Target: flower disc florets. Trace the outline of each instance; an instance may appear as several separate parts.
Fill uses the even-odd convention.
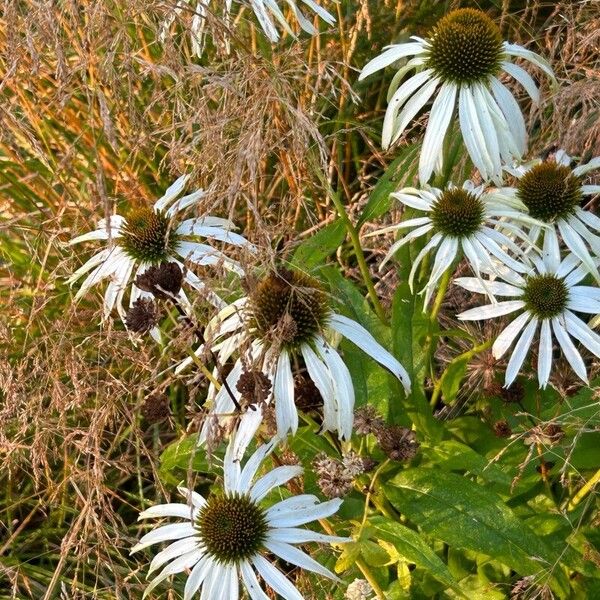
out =
[[[442,80],[466,84],[481,81],[486,81],[488,77],[498,74],[503,54],[502,38],[499,30],[495,23],[481,11],[467,8],[453,11],[441,19],[434,28],[430,36],[430,47],[427,64]]]
[[[569,298],[568,288],[562,279],[550,274],[546,274],[529,277],[524,291],[523,298],[529,310],[537,317],[543,319],[548,319],[556,316],[560,314],[566,309]]]
[[[271,273],[257,285],[250,295],[251,325],[256,328],[259,338],[277,338],[284,347],[293,349],[312,339],[325,327],[330,311],[326,295],[318,282],[305,274],[285,269],[280,269]]]
[[[553,161],[548,161],[535,166],[522,176],[518,184],[518,197],[527,207],[531,216],[545,222],[551,221],[570,215],[582,200],[581,181],[574,175],[568,166],[560,165]]]
[[[246,495],[236,494],[224,496],[213,495],[209,498],[198,515],[196,525],[208,553],[218,561],[224,563],[238,563],[243,560],[248,559],[261,549],[266,537],[268,527],[264,510]]]
[[[171,231],[170,220],[162,212],[153,210],[152,208],[142,207],[131,212],[122,229],[122,235],[118,238],[118,242],[125,251],[134,259],[155,264],[167,260],[169,252],[175,245],[177,236]]]
[[[430,215],[435,229],[442,234],[453,237],[469,237],[477,231],[484,221],[485,209],[484,204],[478,196],[464,189],[457,188],[444,191],[432,206],[432,210]]]

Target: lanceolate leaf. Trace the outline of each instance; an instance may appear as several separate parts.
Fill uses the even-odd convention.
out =
[[[541,583],[545,581],[562,597],[566,597],[569,587],[559,563],[559,555],[514,515],[498,495],[464,477],[443,471],[421,468],[402,471],[384,488],[386,496],[394,506],[427,533],[455,547],[467,549],[485,554],[505,564],[521,575],[537,575]]]
[[[389,542],[394,545],[399,554],[409,562],[428,571],[440,582],[456,591],[460,590],[447,567],[437,554],[432,550],[418,533],[399,523],[384,517],[376,517],[370,520],[369,527],[372,531],[372,537]]]

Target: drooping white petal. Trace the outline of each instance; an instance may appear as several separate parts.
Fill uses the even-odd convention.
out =
[[[569,334],[578,340],[589,350],[597,356],[600,357],[600,336],[592,330],[580,319],[568,310],[564,310],[564,316],[566,329]]]
[[[304,528],[288,528],[277,528],[270,530],[267,536],[270,540],[295,544],[302,544],[310,542],[327,543],[345,543],[351,541],[351,538],[323,534]]]
[[[419,194],[417,189],[414,193],[409,193],[406,189],[390,194],[390,197],[400,201],[407,206],[428,212],[431,212],[431,202]],[[413,187],[408,189],[414,189]]]
[[[290,431],[294,436],[298,427],[298,415],[294,399],[294,383],[289,354],[286,350],[282,350],[277,362],[277,366],[273,384],[275,407],[275,412],[278,435],[284,438]]]
[[[484,180],[488,180],[493,169],[492,162],[488,152],[483,131],[479,122],[474,100],[470,86],[469,85],[460,87],[458,107],[459,105],[459,123],[464,143],[473,163],[480,173]]]
[[[263,444],[258,448],[248,460],[241,471],[237,492],[245,492],[249,489],[251,482],[254,478],[262,462],[273,450],[277,441],[272,439],[269,443]]]
[[[336,351],[321,338],[315,338],[315,344],[318,352],[321,359],[330,371],[333,385],[335,398],[337,399],[337,416],[338,420],[336,427],[340,439],[345,440],[350,439],[352,432],[355,397],[354,389],[350,373],[347,367]]]
[[[72,284],[77,280],[84,274],[101,264],[108,258],[111,251],[111,248],[106,248],[90,258],[87,262],[76,270],[67,281],[68,284]]]
[[[430,77],[433,72],[433,69],[426,69],[410,78],[400,86],[389,100],[384,119],[382,133],[382,144],[384,148],[388,146],[392,140],[397,119],[398,112],[415,91],[419,89]]]
[[[419,164],[419,180],[422,185],[426,184],[437,164],[441,165],[441,161],[443,144],[447,130],[455,108],[457,88],[455,84],[446,81],[442,86],[437,97],[433,103],[429,120],[423,140]]]
[[[205,196],[205,190],[200,189],[188,195],[182,197],[174,202],[166,211],[166,216],[170,218],[174,217],[177,213],[182,212],[187,208],[196,204],[197,204],[199,200]]]
[[[265,543],[265,547],[274,554],[282,559],[303,569],[311,571],[339,582],[341,580],[328,569],[312,558],[297,548],[287,543],[268,539]]]
[[[183,175],[178,178],[172,185],[168,187],[165,193],[161,198],[156,201],[154,205],[154,209],[158,211],[162,211],[182,192],[190,177],[190,175]]]
[[[531,315],[529,312],[524,312],[512,321],[497,337],[492,347],[492,355],[497,359],[502,357],[512,344],[517,336],[522,330],[530,319]]]
[[[525,152],[527,145],[527,132],[524,119],[520,108],[514,97],[508,89],[496,78],[492,77],[490,80],[492,93],[505,117],[513,137],[516,142],[519,153],[518,159]]]
[[[433,227],[432,223],[422,226],[406,234],[400,239],[395,242],[390,248],[388,252],[384,258],[381,262],[379,266],[379,270],[382,270],[383,266],[391,259],[399,248],[408,243],[412,240],[424,235],[430,231]]]
[[[143,536],[138,543],[131,549],[130,554],[131,554],[156,543],[184,538],[196,535],[197,531],[190,522],[184,523],[169,524],[159,527]]]
[[[67,244],[72,245],[87,241],[102,240],[106,240],[110,238],[110,233],[108,229],[104,228],[100,229],[94,230],[76,237],[72,239]]]
[[[429,288],[433,288],[437,282],[452,264],[456,258],[458,247],[458,239],[453,237],[446,237],[441,243],[436,253],[430,277],[427,286]]]
[[[580,236],[567,222],[560,218],[557,223],[558,228],[565,243],[568,247],[582,262],[592,275],[600,282],[600,275],[595,261],[590,254],[584,242]]]
[[[503,42],[504,51],[511,56],[516,56],[527,60],[537,66],[553,80],[556,78],[549,62],[541,56],[536,53],[525,48],[519,45],[506,42]]]
[[[187,554],[181,556],[165,567],[157,577],[153,579],[145,590],[142,599],[146,598],[159,584],[171,575],[181,572],[193,566],[203,557],[203,550],[195,550]]]
[[[571,340],[559,316],[552,319],[552,325],[555,336],[559,344],[566,359],[575,373],[586,383],[588,383],[587,371],[583,359]]]
[[[339,314],[333,314],[330,318],[329,325],[352,342],[375,360],[388,369],[401,381],[406,392],[410,392],[410,379],[407,372],[397,359],[393,356],[375,340],[371,333],[355,321]]]
[[[520,288],[507,283],[496,281],[486,281],[484,284],[480,279],[471,277],[459,277],[454,279],[454,283],[469,291],[483,294],[487,294],[489,291],[496,296],[515,297],[523,295],[523,290]]]
[[[481,128],[483,134],[485,146],[490,160],[490,177],[498,184],[502,184],[502,176],[500,158],[500,149],[497,132],[491,115],[490,108],[487,106],[486,97],[481,90],[481,84],[474,83],[472,87],[473,104],[477,115],[477,120]]]
[[[193,507],[189,505],[178,503],[171,503],[169,504],[163,504],[155,505],[141,512],[138,517],[138,520],[150,518],[169,517],[177,517],[187,519],[189,520],[193,518]]]
[[[199,509],[203,507],[206,503],[206,501],[202,495],[198,493],[183,486],[178,486],[178,492],[187,500],[188,504],[192,504],[193,508]]]
[[[443,238],[442,233],[437,233],[432,236],[430,241],[424,246],[415,258],[413,262],[409,276],[409,287],[412,294],[414,287],[414,278],[418,269],[426,254],[432,250],[437,247]]]
[[[208,556],[203,556],[193,568],[186,582],[184,590],[184,600],[192,600],[194,596],[213,567],[213,560]]]
[[[405,129],[415,116],[425,105],[432,96],[440,82],[439,78],[433,78],[426,83],[415,93],[410,98],[405,104],[397,118],[388,120],[388,128],[385,132],[385,137],[382,136],[382,148],[386,149],[399,138]],[[394,125],[391,128],[390,124]]]
[[[381,54],[370,61],[363,67],[359,76],[359,82],[370,75],[390,65],[400,59],[412,55],[425,53],[426,49],[421,43],[408,42],[404,44],[392,45]]]
[[[574,210],[576,210],[576,214],[579,219],[589,227],[596,230],[600,232],[600,218],[591,212],[578,207]]]
[[[283,485],[295,477],[297,477],[303,473],[303,468],[298,465],[287,465],[274,468],[256,481],[250,490],[250,496],[254,501],[258,501],[265,497],[273,488]]]
[[[319,391],[323,400],[323,431],[335,431],[339,420],[337,399],[335,395],[331,374],[327,366],[321,360],[308,344],[303,344],[301,350],[309,376]]]
[[[538,381],[541,389],[547,386],[552,364],[552,340],[550,322],[547,318],[541,321],[538,357]]]
[[[287,504],[283,501],[279,503],[267,510],[266,515],[269,525],[276,528],[281,527],[287,528],[305,524],[313,521],[329,517],[337,511],[344,500],[338,498],[324,502],[318,503],[318,500],[313,496],[304,495],[290,499],[295,501]],[[311,504],[310,498],[314,499]]]
[[[539,103],[540,96],[539,91],[534,81],[528,73],[518,65],[505,61],[501,63],[502,68],[510,75],[514,78],[524,87],[528,94],[535,103]]]
[[[584,175],[591,171],[596,169],[600,169],[600,156],[592,159],[588,162],[573,169],[573,174],[577,177]]]
[[[505,376],[505,386],[507,387],[511,385],[517,376],[521,367],[530,348],[538,323],[538,317],[532,316],[531,320],[525,328],[518,341],[509,360]]]
[[[461,320],[482,320],[506,315],[516,311],[524,307],[525,303],[520,300],[512,300],[510,301],[505,301],[494,304],[486,305],[469,309],[456,316]]]
[[[262,589],[254,572],[250,564],[246,561],[242,561],[240,564],[240,569],[243,583],[250,597],[250,600],[271,600]]]
[[[157,553],[151,562],[148,571],[148,575],[168,562],[178,557],[189,553],[194,550],[198,549],[199,541],[197,536],[190,537],[181,539],[174,542],[161,551]]]
[[[283,598],[287,600],[304,600],[302,596],[290,581],[275,567],[260,555],[256,555],[251,560],[256,569],[267,584],[270,587]]]

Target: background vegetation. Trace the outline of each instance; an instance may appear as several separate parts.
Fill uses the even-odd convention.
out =
[[[165,371],[170,363],[153,343],[133,344],[120,325],[100,325],[100,293],[96,292],[76,307],[65,279],[89,256],[86,250],[74,250],[65,243],[113,211],[155,199],[179,174],[191,172],[194,184],[209,190],[205,210],[232,218],[261,249],[260,264],[284,257],[316,273],[333,287],[352,315],[392,345],[397,356],[413,365],[439,330],[410,301],[404,284],[409,255],[382,273],[371,267],[385,252],[382,240],[362,239],[365,259],[390,328],[377,323],[376,306],[365,285],[355,241],[388,217],[390,191],[413,179],[423,123],[417,123],[389,153],[381,153],[379,138],[390,74],[383,72],[358,85],[357,70],[389,43],[426,33],[441,14],[470,2],[343,0],[336,5],[338,26],[313,39],[303,34],[272,47],[254,26],[252,11],[243,8],[230,32],[215,17],[209,20],[213,38],[202,60],[191,55],[188,33],[192,11],[181,12],[164,44],[157,43],[158,28],[174,2],[101,0],[73,1],[4,0],[0,17],[0,462],[0,598],[140,598],[145,585],[146,559],[127,555],[139,532],[135,519],[141,507],[164,498],[188,472],[191,439],[197,428],[206,383],[200,380],[192,384]],[[595,486],[600,466],[600,402],[596,388],[582,388],[562,365],[547,392],[525,377],[512,395],[497,386],[502,369],[485,350],[473,352],[490,334],[475,326],[459,334],[453,316],[470,301],[451,287],[438,316],[444,327],[457,333],[441,339],[434,354],[424,358],[423,386],[409,405],[386,374],[343,345],[356,382],[358,402],[375,404],[391,422],[416,425],[422,448],[410,465],[396,463],[380,481],[365,475],[364,486],[402,516],[402,522],[381,517],[360,528],[361,539],[338,558],[345,582],[364,575],[357,563],[364,565],[389,598],[600,598],[600,540]],[[600,155],[600,16],[594,2],[481,1],[477,6],[496,16],[504,35],[550,58],[561,85],[537,107],[527,107],[532,156],[556,145],[585,158]],[[307,466],[318,450],[335,453],[335,445],[323,438],[321,448],[307,432],[291,444]],[[341,598],[344,592],[300,574],[307,598]],[[366,498],[358,491],[346,500],[341,517],[360,521]],[[214,288],[226,297],[230,281],[208,270]],[[154,598],[181,598],[178,585]],[[457,161],[468,176],[470,165],[459,154]],[[185,356],[186,331],[180,331],[181,356]],[[303,485],[317,489],[311,473]],[[335,208],[343,203],[351,222]],[[225,34],[232,40],[229,53],[223,42]],[[449,364],[445,379],[435,380]]]

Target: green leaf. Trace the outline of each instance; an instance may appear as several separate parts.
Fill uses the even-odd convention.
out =
[[[401,149],[398,157],[390,164],[385,172],[379,179],[372,191],[368,201],[363,210],[356,227],[359,228],[368,221],[376,219],[389,210],[391,203],[390,194],[397,190],[403,180],[408,180],[412,174],[416,171],[416,159],[420,145],[416,144],[411,144]]]
[[[344,241],[346,234],[346,230],[341,219],[338,218],[315,234],[300,244],[296,249],[291,260],[292,264],[305,271],[308,271],[320,264],[338,248]]]
[[[495,464],[481,455],[471,448],[455,440],[445,440],[433,445],[431,448],[424,448],[423,451],[434,461],[446,470],[451,471],[457,470],[471,472],[492,483],[496,483],[506,486],[506,492],[511,484],[511,477],[503,471]]]
[[[450,404],[454,402],[458,393],[462,381],[465,375],[470,358],[469,356],[460,356],[450,362],[442,375],[440,383],[444,400],[446,404]]]
[[[394,296],[392,308],[392,336],[394,353],[407,370],[411,378],[412,386],[411,392],[405,400],[403,406],[418,431],[433,440],[440,440],[443,434],[442,425],[434,417],[426,397],[423,385],[426,358],[423,349],[423,341],[427,331],[428,321],[422,314],[420,305],[416,300],[407,283],[403,282],[398,287]]]
[[[369,522],[369,527],[372,537],[389,542],[393,545],[401,556],[418,567],[426,570],[439,581],[448,587],[459,591],[457,584],[447,567],[417,532],[385,517],[374,517]]]
[[[198,446],[198,438],[197,434],[192,434],[170,444],[163,452],[160,457],[160,465],[159,472],[164,475],[171,473],[177,469],[181,469],[185,470],[192,469],[193,471],[210,472],[210,467],[204,449]]]
[[[467,478],[439,470],[416,468],[401,472],[383,490],[392,504],[427,533],[457,548],[464,548],[485,554],[505,564],[522,575],[536,575],[548,571],[549,585],[563,597],[568,593],[569,585],[561,569],[556,567],[560,557],[518,518],[495,493],[474,483]]]

